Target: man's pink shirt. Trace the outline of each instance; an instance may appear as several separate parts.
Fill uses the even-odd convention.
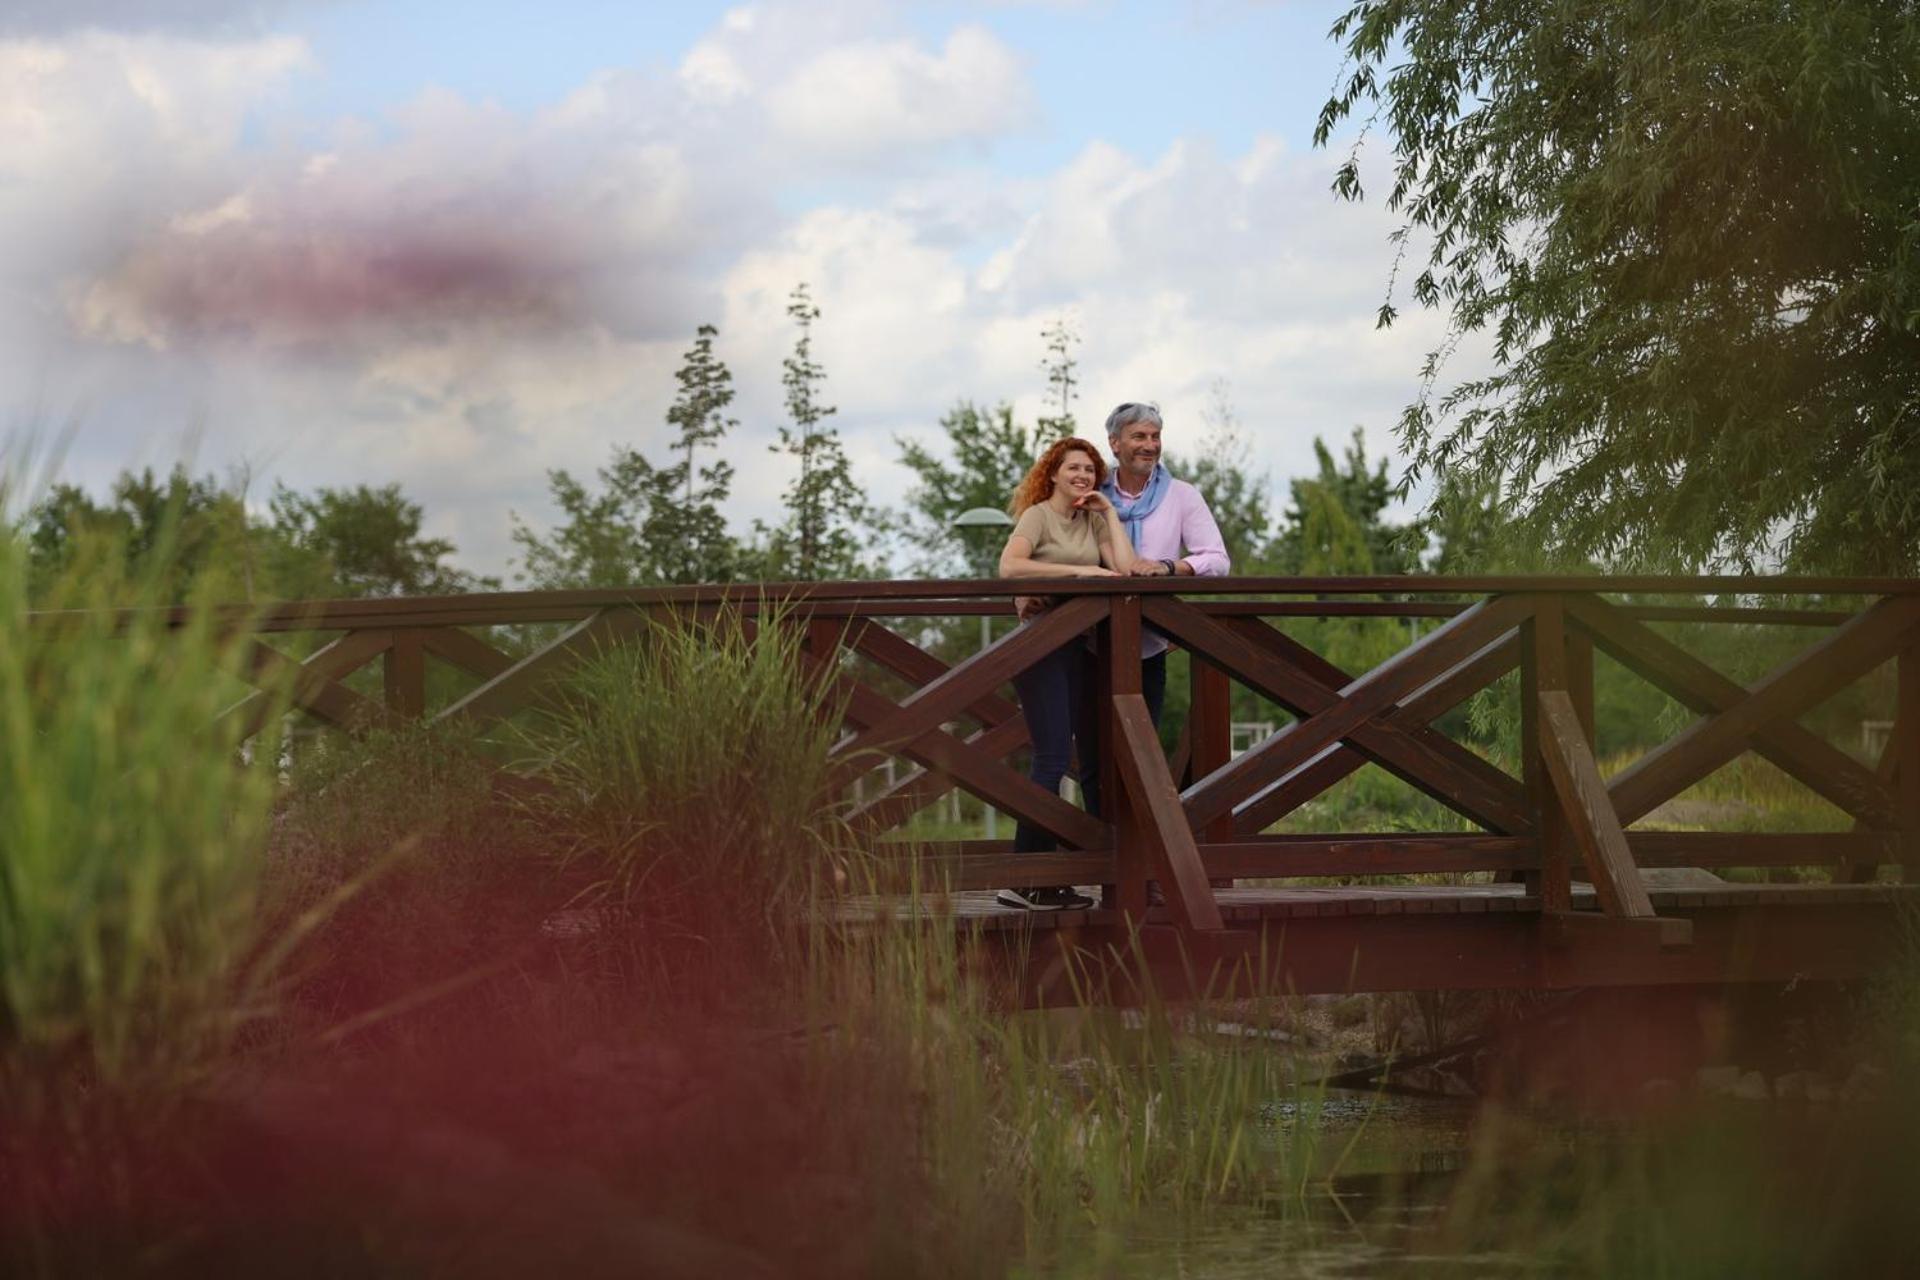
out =
[[[1231,563],[1215,519],[1197,489],[1191,483],[1171,478],[1170,489],[1154,512],[1141,521],[1137,553],[1151,560],[1186,560],[1198,576],[1224,576],[1230,572]],[[1143,638],[1142,657],[1152,657],[1170,647],[1165,637],[1151,631]]]

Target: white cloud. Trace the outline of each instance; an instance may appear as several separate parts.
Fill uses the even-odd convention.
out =
[[[58,408],[79,403],[89,419],[75,463],[89,482],[155,455],[190,421],[204,422],[203,466],[243,457],[302,486],[400,479],[476,565],[498,571],[508,552],[506,510],[543,517],[547,468],[591,472],[615,442],[658,449],[678,358],[698,323],[715,321],[740,394],[736,520],[771,515],[788,472],[764,450],[782,413],[778,368],[792,341],[786,295],[804,279],[824,311],[815,340],[852,458],[877,499],[898,501],[895,434],[926,433],[960,396],[1038,409],[1042,325],[1071,310],[1083,334],[1081,415],[1091,429],[1111,401],[1150,397],[1166,407],[1173,445],[1193,438],[1211,381],[1230,378],[1241,415],[1277,473],[1307,465],[1313,433],[1342,437],[1355,421],[1383,428],[1410,391],[1426,318],[1384,335],[1371,329],[1385,266],[1383,215],[1334,203],[1326,188],[1332,160],[1262,141],[1234,156],[1189,139],[1148,157],[1096,140],[1053,174],[1008,179],[979,158],[982,141],[1021,127],[1031,108],[1018,56],[984,31],[961,27],[933,46],[882,34],[860,1],[828,9],[775,4],[733,11],[666,72],[607,71],[543,111],[518,114],[443,92],[426,92],[384,121],[245,133],[312,57],[297,40],[203,41],[89,34],[0,45],[0,384]],[[781,205],[802,187],[815,193],[798,213]]]
[[[974,26],[954,30],[937,56],[908,40],[858,42],[822,51],[773,88],[767,101],[776,132],[818,152],[858,156],[965,139],[988,138],[1018,127],[1033,109],[1018,58],[990,32]]]
[[[147,32],[163,31],[200,33],[257,30],[269,20],[294,9],[324,4],[330,0],[9,0],[0,11],[0,35],[65,33],[84,29]]]

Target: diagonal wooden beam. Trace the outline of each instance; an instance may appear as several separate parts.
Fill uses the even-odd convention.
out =
[[[1748,690],[1610,604],[1595,597],[1579,596],[1567,600],[1567,609],[1574,622],[1619,663],[1696,712],[1709,714],[1733,710],[1748,697]],[[1828,742],[1788,718],[1756,725],[1750,744],[1752,749],[1846,812],[1876,829],[1890,829],[1897,824],[1895,801],[1887,780],[1883,779]]]
[[[848,643],[854,650],[917,686],[926,686],[948,675],[952,666],[873,619],[863,619],[849,632]],[[995,692],[983,695],[963,709],[986,728],[1021,716],[1014,702]]]
[[[1189,932],[1219,931],[1223,926],[1221,915],[1143,696],[1137,693],[1116,695],[1111,702],[1118,731],[1117,761],[1119,776],[1125,788],[1132,820],[1141,826],[1154,871],[1176,925]]]
[[[1586,739],[1585,730],[1568,692],[1555,689],[1540,692],[1540,752],[1603,909],[1609,915],[1631,918],[1652,918],[1654,911]]]
[[[485,722],[503,718],[547,695],[553,682],[571,668],[645,629],[649,624],[637,610],[617,606],[604,609],[572,626],[560,637],[518,661],[438,713],[433,720],[441,723],[459,718]]]
[[[1621,822],[1629,824],[1744,752],[1766,727],[1787,723],[1896,654],[1920,621],[1920,598],[1886,598],[1761,679],[1735,705],[1700,720],[1614,776],[1609,790]]]
[[[284,683],[290,705],[332,725],[352,731],[386,724],[391,719],[386,709],[377,702],[339,684],[339,680],[373,661],[392,645],[392,632],[383,629],[351,632],[332,641],[303,660],[295,660],[254,638],[239,650],[245,677],[254,683]],[[215,722],[237,721],[240,738],[257,734],[283,704],[266,691],[255,691],[221,712]]]
[[[1382,718],[1388,723],[1420,738],[1433,720],[1512,670],[1520,660],[1520,643],[1517,631],[1493,641],[1443,675],[1427,683]],[[1370,757],[1343,742],[1327,747],[1306,762],[1234,809],[1235,832],[1246,834],[1258,833],[1369,763]],[[1439,749],[1467,769],[1484,775],[1496,787],[1504,777],[1509,810],[1523,802],[1523,792],[1509,774],[1434,731],[1434,737],[1448,746]],[[1522,806],[1514,834],[1529,833],[1534,825]],[[1342,686],[1352,679],[1336,667],[1331,670]],[[1272,628],[1256,623],[1263,630],[1278,635]]]
[[[848,821],[858,831],[876,835],[900,825],[951,790],[955,784],[951,778],[936,770],[920,769],[898,781],[851,814]],[[1001,760],[1028,742],[1024,720],[1014,719],[974,733],[962,741],[993,760]]]
[[[1075,848],[1097,850],[1112,847],[1112,827],[1024,777],[980,749],[967,744],[936,726],[907,741],[890,740],[885,749],[950,777],[969,792],[1019,819],[1032,823]],[[898,705],[843,673],[826,669],[809,655],[802,658],[811,673],[826,682],[843,702],[846,718],[866,735],[871,726],[897,720]],[[854,752],[835,752],[842,767],[839,786],[867,768],[866,756],[880,747]]]
[[[917,739],[959,715],[982,696],[996,692],[1000,686],[1098,622],[1107,610],[1107,600],[1097,597],[1076,597],[1050,610],[926,684],[896,706],[890,714],[836,747],[835,754],[842,757],[890,747]]]
[[[422,628],[423,642],[429,652],[449,663],[484,680],[491,680],[512,668],[516,659],[463,630],[451,627]]]
[[[1491,764],[1430,729],[1410,729],[1382,717],[1398,700],[1441,676],[1513,625],[1524,612],[1522,604],[1503,599],[1474,606],[1362,678],[1331,687],[1329,681],[1346,674],[1276,631],[1272,645],[1222,624],[1182,601],[1154,598],[1147,601],[1148,620],[1242,681],[1305,717],[1190,787],[1185,797],[1189,818],[1202,826],[1312,759],[1343,738],[1402,778],[1484,826],[1507,833],[1526,831],[1531,825],[1517,783]]]

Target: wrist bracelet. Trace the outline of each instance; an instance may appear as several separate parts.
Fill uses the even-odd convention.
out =
[[[1160,561],[1166,568],[1168,576],[1177,576],[1177,570],[1176,561],[1169,559],[1163,559]]]

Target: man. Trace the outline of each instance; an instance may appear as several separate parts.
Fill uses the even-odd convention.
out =
[[[1125,403],[1113,410],[1105,423],[1115,464],[1101,490],[1113,504],[1138,554],[1130,572],[1148,576],[1181,575],[1224,576],[1231,568],[1220,530],[1203,497],[1192,484],[1173,478],[1161,464],[1163,422],[1159,410],[1150,404]],[[1142,685],[1144,698],[1156,727],[1159,721],[1165,692],[1168,639],[1150,628],[1143,637]]]

